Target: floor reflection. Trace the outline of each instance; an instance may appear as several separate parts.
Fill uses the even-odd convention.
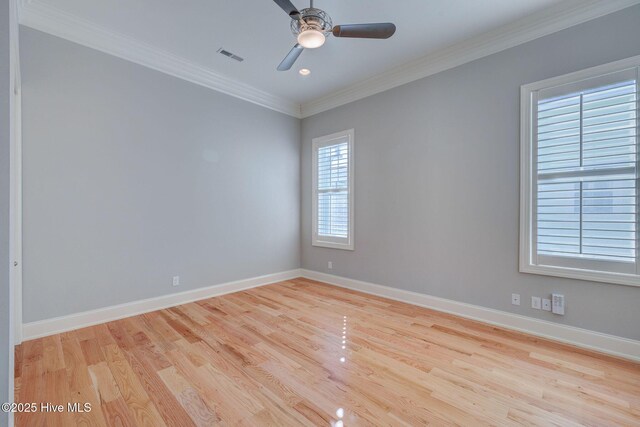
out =
[[[346,338],[347,330],[347,316],[345,315],[343,316],[342,337],[342,343],[341,348],[342,352],[340,352],[341,356],[339,360],[342,364],[346,362],[346,346],[347,342]],[[339,419],[331,423],[332,427],[343,427],[344,425],[342,419],[344,416],[344,412],[345,412],[343,408],[338,408],[336,411],[336,417]]]

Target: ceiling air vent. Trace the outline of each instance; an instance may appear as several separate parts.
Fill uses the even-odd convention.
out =
[[[245,59],[232,53],[222,48],[219,48],[217,52],[223,55],[235,60],[239,62],[241,62]]]

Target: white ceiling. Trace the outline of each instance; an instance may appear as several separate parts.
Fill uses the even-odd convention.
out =
[[[331,37],[321,49],[305,50],[292,70],[285,72],[276,72],[276,66],[295,43],[288,16],[271,0],[120,0],[95,1],[77,0],[18,0],[19,24],[33,28],[295,117],[304,118],[433,74],[640,3],[640,0],[404,0],[395,2],[388,0],[317,0],[315,5],[330,13],[335,24],[392,21],[399,27],[396,34],[389,40],[339,39]],[[220,46],[245,58],[244,62],[238,63],[216,52]],[[312,76],[302,77],[297,72],[300,67],[311,68]],[[304,8],[309,4],[294,0],[297,7]]]
[[[562,2],[558,0],[316,0],[314,5],[329,13],[335,24],[370,22],[394,22],[398,28],[396,34],[388,40],[366,40],[329,38],[322,48],[305,51],[289,72],[276,72],[277,65],[294,44],[295,40],[289,29],[289,18],[272,0],[121,0],[99,1],[73,0],[37,0],[43,3],[95,24],[99,27],[129,37],[205,67],[219,74],[296,103],[303,104],[436,51],[487,32]],[[246,59],[238,63],[215,52],[222,47]],[[305,78],[296,73],[300,67],[310,68],[312,74]],[[299,9],[309,6],[307,2],[293,0]]]

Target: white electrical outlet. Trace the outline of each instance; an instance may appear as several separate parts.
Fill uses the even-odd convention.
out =
[[[541,309],[541,298],[539,297],[532,296],[531,299],[531,307],[534,309]]]
[[[563,315],[565,314],[565,299],[564,295],[556,293],[552,294],[552,311],[554,314]]]
[[[328,268],[330,271],[333,267],[333,265],[332,261],[328,261]]]
[[[547,311],[551,311],[551,300],[549,299],[543,298],[542,301],[542,310]]]
[[[515,305],[519,306],[520,304],[520,294],[517,294],[513,293],[512,296],[512,304]]]
[[[179,286],[180,284],[180,277],[178,276],[174,276],[173,279],[173,284],[174,288],[175,286]]]

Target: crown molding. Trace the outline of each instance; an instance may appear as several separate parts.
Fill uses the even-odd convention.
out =
[[[39,30],[197,84],[297,118],[305,118],[446,70],[608,14],[639,4],[640,0],[567,0],[554,7],[549,8],[473,38],[437,51],[378,75],[349,86],[301,105],[221,75],[208,68],[127,36],[115,32],[36,0],[20,0],[19,5],[20,24]]]
[[[20,24],[106,53],[170,75],[294,117],[300,118],[300,104],[271,94],[219,74],[210,69],[130,37],[114,32],[52,6],[33,0],[20,0],[19,5],[19,14]]]
[[[486,33],[432,53],[383,73],[301,105],[301,116],[305,118],[337,107],[393,88],[458,66],[579,24],[623,9],[640,3],[640,0],[569,0]]]

